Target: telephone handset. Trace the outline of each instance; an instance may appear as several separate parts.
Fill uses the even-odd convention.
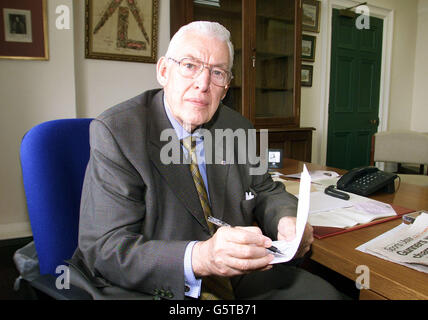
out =
[[[381,191],[389,193],[395,192],[395,188],[394,181],[398,176],[395,174],[382,171],[377,168],[378,167],[370,166],[368,167],[361,167],[353,169],[344,175],[338,180],[337,185],[337,189],[350,192],[364,196],[367,196],[377,191]]]

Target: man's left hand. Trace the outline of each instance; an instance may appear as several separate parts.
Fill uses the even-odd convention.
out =
[[[284,217],[280,219],[278,226],[278,234],[277,236],[278,240],[282,240],[291,241],[295,238],[296,234],[296,217]],[[302,237],[300,245],[296,254],[293,258],[299,258],[304,256],[310,249],[310,247],[314,239],[313,236],[313,229],[311,225],[307,223]]]

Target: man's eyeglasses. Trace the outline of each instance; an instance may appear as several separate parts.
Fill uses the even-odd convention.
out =
[[[199,76],[202,72],[205,67],[210,71],[211,80],[213,84],[224,87],[228,85],[233,78],[231,72],[225,70],[218,67],[214,67],[207,64],[201,61],[188,58],[183,58],[179,61],[172,58],[168,58],[179,65],[179,73],[184,77],[193,79]]]

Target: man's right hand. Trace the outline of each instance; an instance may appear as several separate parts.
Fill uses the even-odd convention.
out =
[[[267,250],[272,244],[271,239],[263,235],[261,231],[258,227],[220,227],[210,239],[195,244],[192,254],[192,265],[194,273],[197,278],[211,275],[215,275],[225,277],[229,277],[243,274],[258,270],[268,270],[273,266],[269,264],[273,259],[273,255]]]

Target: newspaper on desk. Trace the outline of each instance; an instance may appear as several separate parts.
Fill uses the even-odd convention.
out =
[[[365,252],[379,255],[390,261],[401,263],[419,264],[420,265],[428,266],[428,213],[423,213],[417,217],[413,224],[401,227],[397,232],[391,233],[387,236],[382,237],[372,242],[365,247]]]

